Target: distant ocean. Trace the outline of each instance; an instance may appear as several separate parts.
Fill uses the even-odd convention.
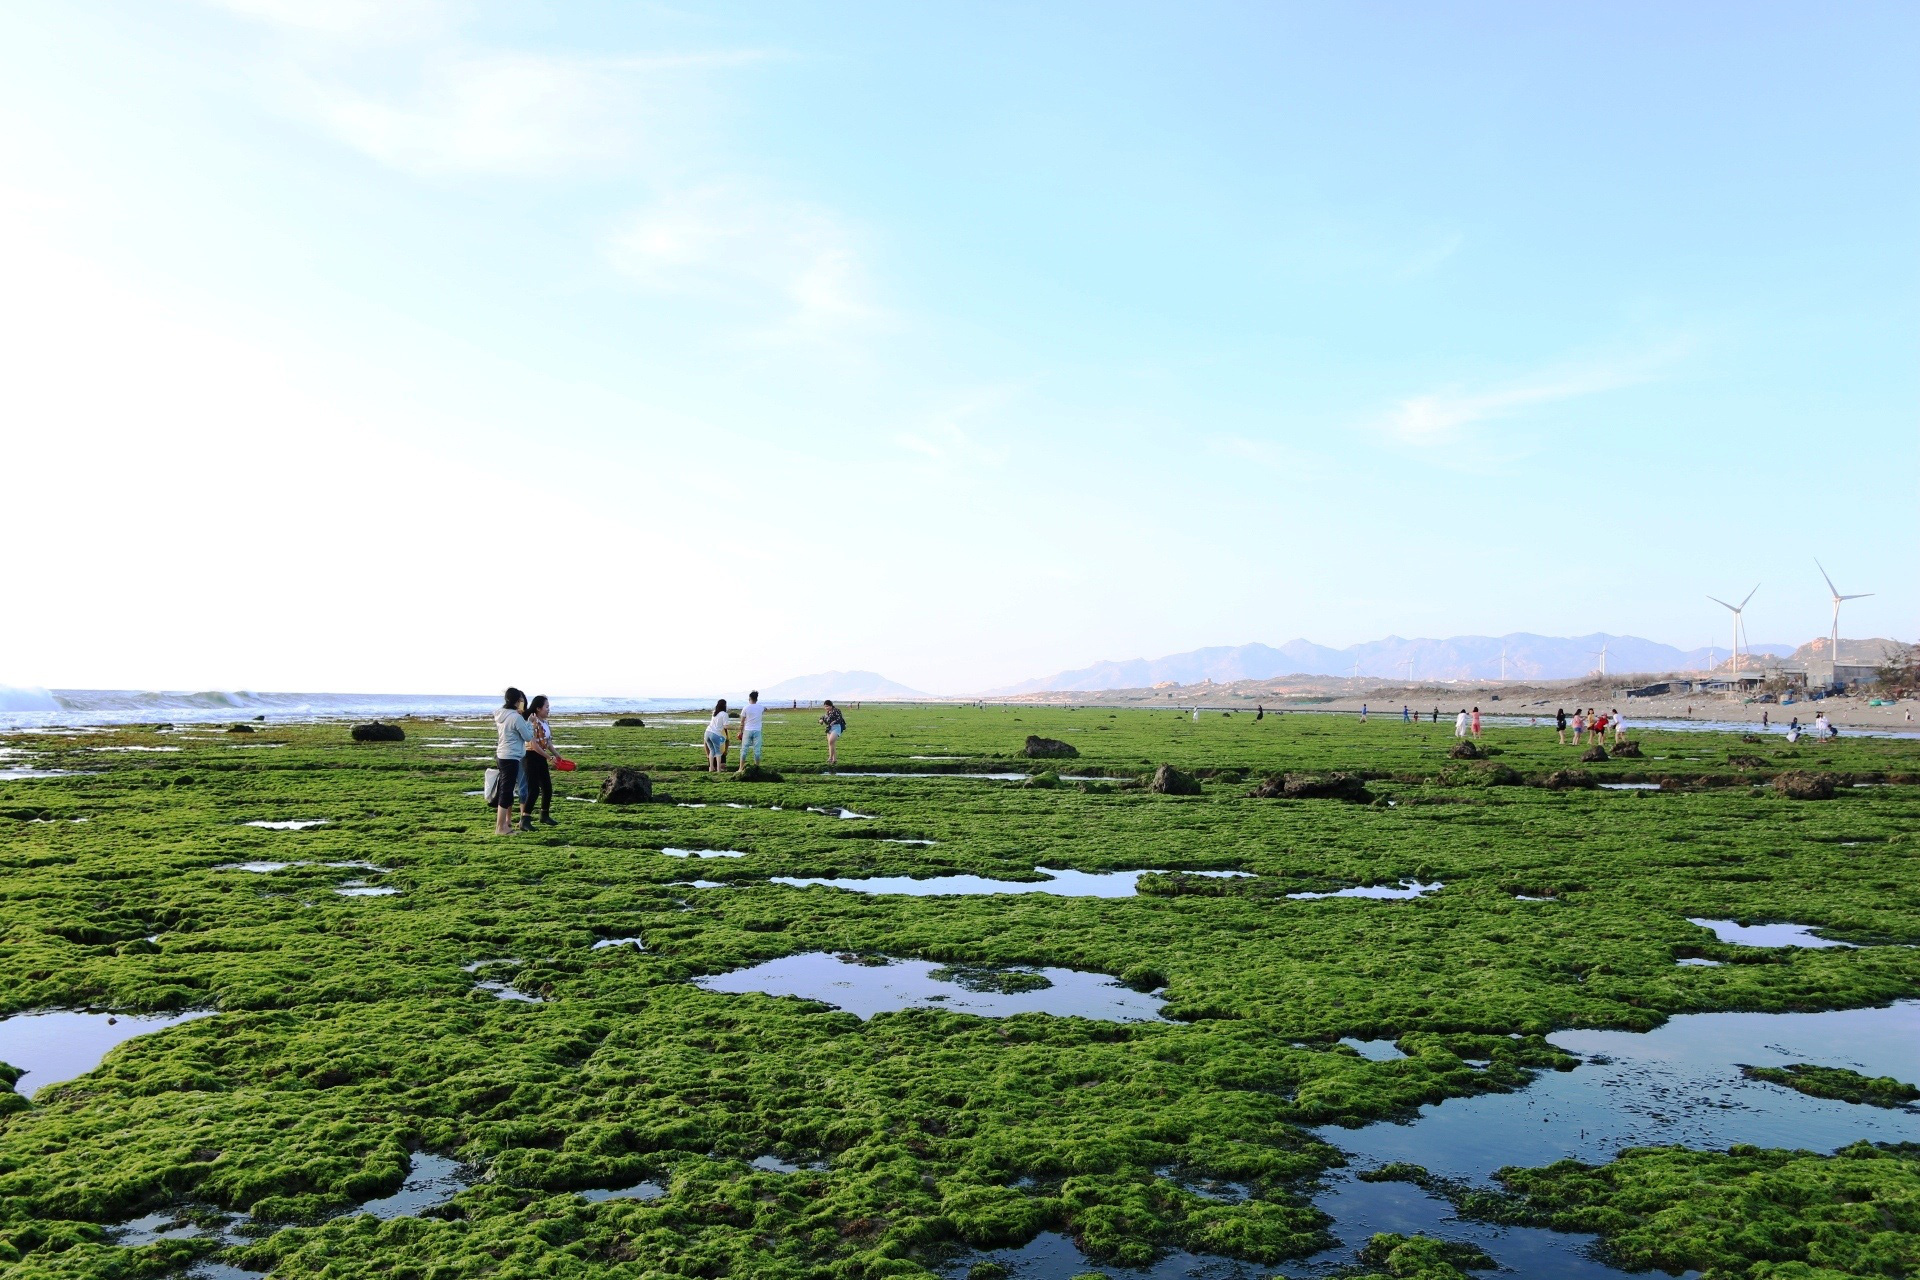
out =
[[[391,719],[406,716],[490,716],[500,702],[499,695],[409,695],[230,691],[179,692],[124,690],[23,689],[0,687],[0,729],[145,723],[225,722],[263,717],[270,723],[341,719]],[[664,711],[698,707],[700,698],[612,697],[552,697],[557,715]]]

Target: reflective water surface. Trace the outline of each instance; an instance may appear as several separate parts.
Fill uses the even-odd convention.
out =
[[[745,969],[694,979],[695,984],[713,992],[792,996],[829,1003],[865,1019],[880,1013],[916,1007],[939,1008],[988,1018],[1037,1013],[1124,1022],[1159,1020],[1162,999],[1124,987],[1109,975],[1058,968],[1016,969],[1008,973],[1037,975],[1048,984],[1037,990],[1011,991],[978,990],[932,975],[941,966],[925,960],[885,960],[875,964],[826,952],[812,952],[767,961]]]

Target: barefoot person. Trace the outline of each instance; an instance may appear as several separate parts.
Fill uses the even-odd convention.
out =
[[[1558,707],[1556,713],[1556,725],[1559,744],[1565,745],[1568,728],[1568,716],[1564,707]]]
[[[743,770],[750,760],[756,765],[761,762],[763,747],[763,729],[764,705],[758,703],[758,691],[750,691],[747,705],[741,709],[741,730],[740,743],[742,750],[740,765]]]
[[[523,714],[526,704],[525,694],[516,688],[505,689],[503,706],[496,710],[494,717],[497,729],[496,764],[497,775],[494,799],[497,813],[496,835],[512,834],[512,809],[515,799],[521,766],[533,736],[533,730]]]
[[[550,764],[555,758],[551,731],[548,721],[550,700],[544,695],[537,695],[528,703],[527,718],[533,734],[522,762],[517,793],[521,802],[521,831],[532,832],[534,808],[539,806],[541,823],[550,826],[559,825],[549,816],[553,790]]]
[[[1471,733],[1476,740],[1481,736],[1482,722],[1480,710],[1477,705],[1472,708],[1471,717]]]
[[[1468,713],[1465,709],[1461,709],[1456,716],[1455,725],[1455,737],[1461,739],[1467,738],[1469,727],[1469,720]]]
[[[829,765],[837,764],[837,744],[846,727],[846,722],[844,716],[831,700],[823,700],[824,713],[818,718],[826,732]]]
[[[729,740],[729,718],[725,698],[716,701],[713,713],[703,735],[708,761],[708,771],[718,773],[723,768]]]

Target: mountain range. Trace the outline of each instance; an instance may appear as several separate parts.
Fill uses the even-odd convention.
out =
[[[925,699],[928,695],[869,671],[830,671],[796,677],[781,682],[762,691],[762,697],[770,703],[783,699],[815,700],[825,698],[844,700],[910,700]]]
[[[1576,637],[1552,637],[1520,632],[1499,637],[1469,636],[1405,639],[1397,636],[1335,649],[1298,638],[1277,648],[1259,643],[1204,648],[1158,658],[1108,661],[989,691],[1002,696],[1053,690],[1080,691],[1151,687],[1160,683],[1195,684],[1209,679],[1217,683],[1292,675],[1345,676],[1356,674],[1363,677],[1406,679],[1410,666],[1413,680],[1499,679],[1505,650],[1505,676],[1517,679],[1570,679],[1595,671],[1604,645],[1607,670],[1618,673],[1700,670],[1726,660],[1727,650],[1710,648],[1685,650],[1639,637],[1597,633]],[[1785,657],[1795,652],[1792,645],[1758,644],[1750,646],[1751,653]]]

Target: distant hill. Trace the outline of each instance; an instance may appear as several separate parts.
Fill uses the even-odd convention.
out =
[[[1148,687],[1165,682],[1191,684],[1210,679],[1217,683],[1295,675],[1340,676],[1352,674],[1357,661],[1359,676],[1394,679],[1406,677],[1410,658],[1415,680],[1466,680],[1499,678],[1503,645],[1506,650],[1506,675],[1516,679],[1565,679],[1583,676],[1596,669],[1599,649],[1607,647],[1607,669],[1612,672],[1659,672],[1703,669],[1727,656],[1725,648],[1684,650],[1638,637],[1599,633],[1578,637],[1555,637],[1516,632],[1503,637],[1463,636],[1440,639],[1391,637],[1335,650],[1299,638],[1277,648],[1260,643],[1206,648],[1159,658],[1109,661],[990,691],[1001,696],[1052,690],[1088,691]],[[1752,645],[1752,653],[1785,656],[1794,651],[1792,645]]]
[[[865,671],[831,671],[792,678],[762,690],[762,698],[770,702],[780,699],[910,700],[927,698],[926,694],[885,678],[877,673]]]
[[[1901,648],[1900,643],[1887,638],[1853,639],[1842,637],[1840,641],[1840,662],[1844,664],[1877,666],[1887,661],[1888,657]],[[1830,660],[1828,637],[1820,637],[1796,649],[1792,656],[1796,662],[1824,664]]]

